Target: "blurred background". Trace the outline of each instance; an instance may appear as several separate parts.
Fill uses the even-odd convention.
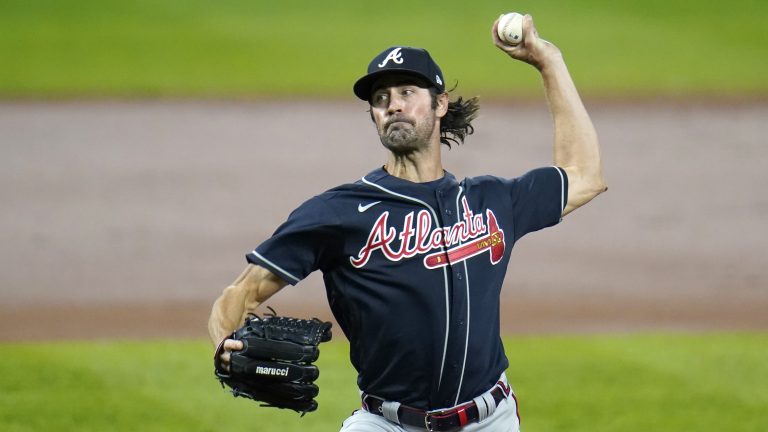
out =
[[[766,430],[768,405],[768,373],[758,359],[768,357],[768,232],[765,228],[768,97],[768,5],[752,0],[730,2],[608,1],[391,1],[387,3],[237,0],[39,1],[1,0],[0,9],[0,344],[9,378],[21,362],[36,354],[78,364],[78,357],[51,349],[30,352],[29,340],[44,341],[65,350],[105,350],[107,340],[135,341],[181,339],[208,361],[206,322],[212,302],[246,265],[244,255],[269,236],[300,202],[335,185],[354,181],[383,162],[385,157],[366,111],[368,105],[352,96],[351,87],[374,55],[393,44],[426,47],[441,66],[454,96],[480,96],[482,106],[474,133],[464,145],[445,152],[445,167],[459,177],[488,174],[512,177],[551,162],[552,125],[536,70],[506,57],[489,40],[493,19],[510,10],[532,14],[541,36],[560,47],[600,135],[609,192],[566,218],[559,226],[528,236],[516,246],[502,297],[504,334],[536,352],[529,342],[574,335],[602,353],[636,334],[652,338],[624,351],[634,361],[645,342],[661,350],[688,345],[647,335],[706,335],[694,347],[728,346],[707,355],[693,347],[677,360],[710,358],[705,375],[720,373],[723,365],[748,375],[723,379],[736,388],[730,399],[741,430]],[[281,292],[269,302],[281,314],[331,318],[319,274]],[[35,425],[19,420],[19,410],[38,398],[19,391],[21,383],[9,380],[0,399],[0,430],[33,430],[64,427],[55,420]],[[598,353],[573,347],[569,338],[561,352],[539,352],[546,359],[561,358],[564,352],[599,359]],[[695,415],[689,413],[670,423],[663,420],[642,426],[689,430]],[[560,430],[573,419],[553,420],[548,412],[532,422],[540,430]],[[214,414],[185,424],[186,430],[206,430],[220,424]],[[106,428],[59,413],[73,430]],[[638,420],[603,424],[606,430],[640,430]],[[651,406],[691,402],[652,394],[645,401]],[[140,357],[169,348],[118,346]],[[295,430],[294,418],[282,420],[260,430]],[[330,427],[317,424],[315,430],[333,430],[344,416],[330,416]],[[122,362],[128,376],[138,368],[119,353]],[[157,420],[157,430],[173,429],[171,420]],[[740,383],[762,384],[744,394]],[[144,412],[138,409],[123,417],[140,418]],[[62,386],[81,386],[76,376]],[[141,387],[140,394],[162,392]],[[533,397],[540,382],[531,381]]]

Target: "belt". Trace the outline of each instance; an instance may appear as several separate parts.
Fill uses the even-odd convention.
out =
[[[402,425],[424,428],[431,432],[446,432],[455,431],[469,424],[483,420],[492,414],[500,402],[509,396],[510,388],[500,380],[491,390],[469,402],[448,409],[435,411],[426,411],[395,403],[389,402],[375,396],[363,394],[362,398],[363,408],[368,412],[385,417],[389,420]],[[395,411],[391,415],[387,413],[388,408]],[[392,415],[396,412],[396,418]]]

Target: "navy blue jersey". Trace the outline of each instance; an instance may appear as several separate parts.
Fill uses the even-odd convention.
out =
[[[322,271],[330,307],[350,343],[350,358],[358,374],[358,386],[367,393],[422,409],[445,408],[470,400],[489,389],[508,366],[500,336],[499,295],[514,243],[523,235],[558,223],[567,200],[567,177],[562,168],[539,168],[513,180],[489,176],[468,178],[460,182],[448,172],[439,180],[417,184],[390,175],[378,168],[353,184],[342,185],[310,199],[295,210],[273,236],[247,255],[248,261],[262,266],[294,285],[317,269]]]

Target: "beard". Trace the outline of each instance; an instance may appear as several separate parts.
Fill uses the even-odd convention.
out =
[[[394,153],[401,154],[408,153],[428,147],[435,125],[435,116],[433,115],[416,122],[403,117],[395,117],[385,124],[379,131],[380,139],[385,148]]]

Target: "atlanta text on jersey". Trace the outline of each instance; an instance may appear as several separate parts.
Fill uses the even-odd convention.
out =
[[[493,246],[492,255],[497,256],[500,249],[502,255],[504,250],[503,233],[498,228],[495,214],[490,209],[486,210],[486,218],[481,214],[475,214],[470,210],[466,197],[462,197],[463,218],[450,227],[433,227],[433,219],[428,210],[408,213],[405,217],[400,232],[394,227],[388,225],[389,212],[385,211],[375,221],[365,244],[356,257],[350,257],[351,264],[358,269],[365,266],[374,252],[380,250],[384,257],[394,262],[420,254],[426,254],[436,249],[442,251],[476,238],[481,237],[474,248],[476,253],[459,255],[448,252],[447,258],[456,258],[453,262],[462,260],[478,254]],[[447,264],[447,261],[438,261],[439,265],[433,265],[425,261],[425,267],[434,268]],[[493,233],[488,232],[489,224],[495,228]],[[392,245],[399,238],[399,246]],[[488,238],[487,242],[482,240]]]

